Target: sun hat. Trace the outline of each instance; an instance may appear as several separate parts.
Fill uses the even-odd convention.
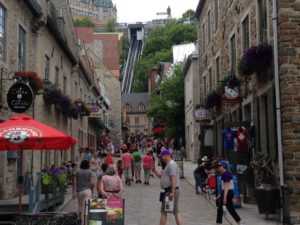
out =
[[[202,161],[209,161],[209,158],[206,156],[205,155],[202,159]]]
[[[169,150],[165,149],[164,150],[163,149],[159,155],[159,157],[169,155],[171,155],[171,152]]]

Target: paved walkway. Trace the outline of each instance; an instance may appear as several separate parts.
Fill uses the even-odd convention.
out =
[[[160,202],[158,201],[160,189],[159,184],[159,180],[156,178],[151,178],[149,186],[133,183],[131,187],[125,186],[125,191],[123,196],[125,199],[125,225],[143,225],[150,224],[152,225],[159,224],[160,210]],[[180,200],[180,209],[183,221],[183,225],[214,225],[216,216],[216,208],[213,200],[209,200],[202,195],[196,195],[193,186],[194,184],[193,171],[196,165],[189,162],[184,162],[184,173],[185,179],[181,179],[181,185],[180,189],[181,193]],[[257,206],[255,205],[242,204],[242,208],[237,210],[238,213],[244,221],[246,225],[271,225],[282,224],[272,220],[265,220],[265,216],[258,214]],[[65,200],[65,204],[57,211],[76,212],[77,208],[77,201],[72,199],[71,198],[71,194],[69,190]],[[174,216],[170,213],[167,225],[175,224]],[[234,224],[230,216],[230,221],[224,221],[223,224],[227,225]]]

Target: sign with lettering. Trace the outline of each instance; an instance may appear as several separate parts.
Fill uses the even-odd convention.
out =
[[[28,85],[24,83],[19,82],[14,84],[10,87],[10,88],[7,95],[7,102],[10,109],[14,112],[18,113],[22,113],[28,110],[30,107],[32,103],[33,99],[33,94],[32,90]]]
[[[211,119],[212,115],[212,114],[208,109],[202,108],[198,108],[200,109],[196,109],[194,112],[194,115],[196,119],[201,120],[207,120]]]
[[[100,107],[96,106],[91,106],[90,110],[90,114],[89,117],[94,117],[98,118],[102,117],[102,115]]]

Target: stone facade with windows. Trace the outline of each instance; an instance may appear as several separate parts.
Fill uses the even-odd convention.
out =
[[[242,81],[239,89],[243,99],[239,102],[222,103],[221,109],[211,108],[213,112],[213,118],[211,122],[214,128],[214,143],[213,154],[229,158],[234,164],[239,163],[238,155],[230,158],[224,148],[222,137],[222,132],[226,127],[236,124],[250,124],[254,130],[254,140],[252,152],[260,151],[268,154],[274,162],[275,172],[279,179],[279,173],[276,118],[274,66],[272,61],[268,68],[245,77],[240,68],[241,59],[249,47],[267,44],[272,47],[272,56],[274,47],[273,42],[272,12],[273,6],[271,0],[248,0],[244,1],[238,0],[218,0],[212,1],[200,0],[196,10],[196,16],[199,22],[198,28],[199,70],[201,84],[201,103],[205,104],[210,90],[210,79],[212,79],[213,88],[219,94],[223,94],[222,87],[228,75],[234,75]],[[299,224],[300,206],[299,158],[297,154],[300,148],[299,137],[299,108],[300,102],[298,89],[299,85],[299,44],[298,35],[300,28],[298,22],[299,18],[300,4],[295,0],[283,2],[278,2],[278,26],[279,62],[281,117],[283,149],[284,181],[290,191],[289,199],[290,203],[290,212],[293,224]],[[208,76],[212,67],[212,77]],[[216,29],[207,29],[208,25]]]

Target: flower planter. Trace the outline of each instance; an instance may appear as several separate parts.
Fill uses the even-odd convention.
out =
[[[255,190],[258,207],[258,210],[260,214],[267,214],[265,215],[271,214],[275,214],[277,209],[280,208],[280,192],[279,188],[275,188],[275,187],[270,188],[260,187]]]

